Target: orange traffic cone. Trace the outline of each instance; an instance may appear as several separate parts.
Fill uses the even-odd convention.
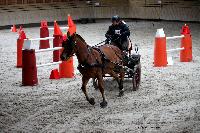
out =
[[[74,76],[74,72],[73,61],[73,57],[70,58],[70,59],[66,61],[61,61],[63,62],[59,65],[59,69],[60,77],[63,78],[73,78]]]
[[[26,35],[24,31],[22,30],[21,30],[19,35],[19,39],[26,39]]]
[[[50,79],[60,79],[60,78],[59,74],[58,69],[53,69],[55,70],[52,70],[50,75]]]
[[[17,32],[16,26],[14,24],[11,28],[11,32]]]
[[[154,53],[154,67],[163,67],[167,66],[167,59],[166,44],[166,39],[163,29],[157,29],[155,40]]]
[[[184,35],[184,38],[181,39],[181,47],[184,47],[184,50],[180,51],[180,61],[183,62],[188,62],[192,61],[192,38],[190,32],[189,26],[187,26],[186,24],[182,27],[181,34]]]
[[[182,25],[181,34],[190,34],[190,30],[188,25],[186,23],[183,27]]]
[[[69,29],[68,30],[70,34],[71,35],[75,33],[76,31],[76,26],[73,21],[70,15],[68,15],[68,23]]]
[[[55,20],[54,23],[54,35],[58,35],[62,36],[62,32],[59,26]]]

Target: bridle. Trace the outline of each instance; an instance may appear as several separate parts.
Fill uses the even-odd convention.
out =
[[[77,42],[72,40],[69,40],[69,38],[67,38],[66,42],[67,40],[72,42],[70,42],[70,46],[71,44],[72,46],[71,50],[72,48],[72,52],[70,52],[74,54],[70,54],[66,57],[66,61],[67,60],[73,56],[74,56],[76,52],[73,52],[76,47],[77,51],[78,51],[78,47],[75,46],[77,46]],[[88,51],[87,60],[89,56],[92,52],[92,47],[91,47],[84,42],[80,39],[78,37],[78,39],[80,42],[81,43],[86,45]],[[78,52],[76,53],[79,54]],[[76,35],[76,34],[75,33],[75,35]]]
[[[76,42],[69,40],[69,38],[67,38],[66,41],[71,41],[71,44],[69,45],[72,45],[72,52],[70,53],[72,53],[74,54],[69,54],[66,58],[66,60],[67,60],[75,55],[75,52],[73,53],[74,49],[75,47],[76,49],[76,44],[77,46]],[[65,46],[64,49],[67,49]]]

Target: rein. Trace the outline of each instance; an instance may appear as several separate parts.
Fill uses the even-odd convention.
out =
[[[128,38],[130,42],[131,46],[128,50],[129,52],[129,57],[131,54],[131,50],[133,49],[132,45],[133,45],[131,40],[129,36]]]
[[[91,47],[96,47],[105,42],[107,41],[105,40],[101,42]]]
[[[101,44],[107,41],[105,40],[91,47],[97,47]],[[119,37],[114,40],[112,41],[115,41],[119,39],[121,37]]]
[[[94,47],[96,47],[105,42],[107,41],[105,40],[93,46]],[[119,39],[120,37],[121,36],[118,37],[114,40],[112,41],[115,41]],[[122,34],[125,33],[124,31]],[[111,36],[110,38],[112,38]]]

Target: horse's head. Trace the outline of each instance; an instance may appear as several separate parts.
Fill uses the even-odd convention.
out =
[[[60,56],[60,57],[62,61],[67,60],[74,55],[77,51],[78,50],[76,46],[78,45],[76,44],[81,44],[85,45],[86,44],[84,39],[79,35],[75,33],[71,35],[69,33],[68,31],[67,36],[63,36],[63,39],[62,46],[64,49],[61,55]]]
[[[67,60],[71,57],[73,56],[76,51],[76,47],[74,46],[76,46],[76,42],[75,38],[76,34],[74,32],[74,34],[70,36],[69,33],[69,31],[66,36],[63,36],[62,47],[64,48],[61,55],[60,56],[60,57],[62,61]]]

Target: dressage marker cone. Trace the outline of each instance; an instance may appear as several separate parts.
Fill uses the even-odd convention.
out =
[[[180,61],[183,62],[188,62],[192,61],[192,38],[190,32],[189,26],[187,26],[186,24],[182,27],[181,34],[184,35],[184,38],[181,39],[181,47],[184,47],[184,51],[183,49],[180,53]]]
[[[66,61],[62,61],[62,62],[59,66],[60,79],[61,78],[73,78],[74,76],[74,72],[73,61],[73,57],[70,58],[70,59]]]
[[[52,70],[50,75],[50,79],[60,79],[60,78],[59,74],[58,69],[53,69],[55,70]]]
[[[19,68],[23,67],[22,66],[22,50],[24,42],[24,39],[26,39],[26,35],[24,31],[22,31],[24,30],[20,31],[19,38],[17,40],[17,63],[16,67]]]
[[[47,21],[43,20],[42,22],[41,20],[40,34],[40,38],[50,37],[49,36],[49,32],[48,28]],[[50,39],[46,40],[40,40],[40,44],[39,49],[45,49],[50,47],[49,40]]]
[[[11,28],[11,32],[17,32],[16,26],[14,24]]]
[[[163,29],[157,29],[155,40],[154,53],[154,67],[163,67],[167,66],[167,59],[166,44],[166,37],[164,33]]]
[[[23,50],[23,54],[22,59],[23,59],[22,74],[22,85],[25,86],[33,86],[38,84],[37,71],[36,62],[35,51],[34,49],[28,50],[24,49],[26,50]]]

